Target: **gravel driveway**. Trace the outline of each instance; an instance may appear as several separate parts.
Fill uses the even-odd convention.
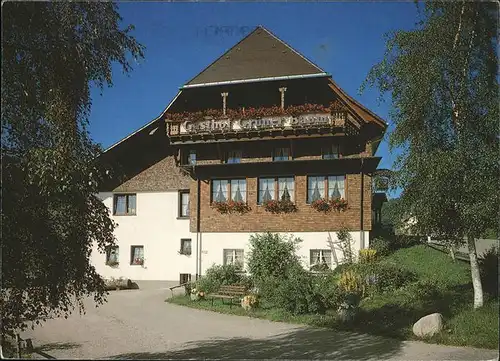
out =
[[[112,292],[108,297],[108,303],[96,309],[89,299],[86,315],[73,314],[70,318],[49,320],[42,326],[21,336],[33,338],[34,346],[46,354],[56,358],[159,359],[197,359],[208,358],[241,359],[245,358],[264,359],[274,358],[287,359],[385,359],[400,360],[404,359],[435,360],[490,360],[498,357],[498,351],[434,345],[407,341],[403,342],[380,337],[318,329],[244,317],[219,314],[165,303],[164,299],[171,293],[165,289],[142,289]]]

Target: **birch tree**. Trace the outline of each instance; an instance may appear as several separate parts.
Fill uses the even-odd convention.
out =
[[[395,164],[395,186],[402,188],[401,205],[418,220],[414,227],[423,234],[432,234],[450,241],[450,246],[456,246],[465,241],[468,247],[474,296],[474,308],[482,307],[483,303],[483,292],[479,273],[475,243],[483,231],[498,222],[499,208],[499,119],[497,31],[498,7],[497,3],[475,2],[449,2],[437,1],[417,4],[420,18],[413,31],[396,31],[387,35],[386,52],[383,60],[372,68],[363,86],[376,86],[382,93],[389,93],[392,103],[390,116],[394,125],[394,131],[390,134],[389,141],[391,149],[398,148],[402,151]]]
[[[97,304],[103,303],[105,296],[104,282],[89,261],[94,241],[101,251],[114,245],[113,229],[115,225],[109,217],[107,208],[96,196],[104,174],[94,161],[102,149],[92,141],[87,129],[91,105],[90,86],[112,85],[112,64],[116,62],[127,72],[131,71],[130,59],[143,57],[143,48],[130,33],[132,26],[121,28],[121,19],[116,6],[109,2],[4,2],[2,8],[2,146],[2,208],[1,287],[0,300],[2,333],[25,328],[30,321],[37,323],[50,316],[68,315],[76,305],[83,309],[82,298],[92,295]]]

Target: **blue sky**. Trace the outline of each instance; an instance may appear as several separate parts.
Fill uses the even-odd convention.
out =
[[[134,66],[134,70],[126,77],[118,66],[114,67],[114,86],[103,91],[93,90],[92,95],[93,104],[90,120],[90,132],[94,140],[107,148],[158,116],[173,98],[180,87],[251,31],[258,25],[262,25],[293,47],[326,71],[345,91],[390,123],[388,112],[390,104],[377,102],[379,94],[376,89],[367,89],[361,96],[358,89],[372,66],[381,60],[385,50],[384,33],[400,29],[412,29],[417,19],[417,8],[413,2],[346,2],[324,3],[319,2],[303,3],[182,3],[124,2],[119,4],[119,11],[123,19],[123,25],[133,24],[137,28],[133,33],[139,42],[146,46],[145,59]],[[390,154],[386,139],[380,145],[377,155],[384,157],[378,168],[391,168],[396,153]],[[222,32],[223,27],[229,31]]]

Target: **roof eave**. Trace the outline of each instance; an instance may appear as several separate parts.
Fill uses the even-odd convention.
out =
[[[322,77],[330,77],[331,75],[325,72],[320,73],[308,74],[302,74],[286,76],[270,77],[257,78],[234,80],[226,81],[195,84],[188,84],[180,87],[181,90],[189,88],[195,88],[213,86],[229,85],[247,83],[269,81],[288,80],[309,78]]]

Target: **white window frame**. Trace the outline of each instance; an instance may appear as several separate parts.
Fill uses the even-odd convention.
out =
[[[278,177],[258,177],[258,187],[257,204],[262,206],[263,202],[262,200],[261,193],[262,189],[260,181],[265,179],[269,180],[273,180],[273,189],[268,190],[271,194],[272,200],[276,200],[281,201],[280,187],[279,186],[280,180],[285,179],[291,178],[292,180],[293,189],[289,189],[290,199],[291,203],[295,203],[295,176],[282,176]]]
[[[240,267],[237,267],[242,270],[244,269],[244,249],[223,249],[223,265],[233,264],[234,265],[235,264],[236,256],[237,252],[241,251],[241,259],[239,260],[241,265]],[[227,252],[231,252],[231,262],[229,263],[228,264],[226,256]]]
[[[180,190],[179,193],[179,212],[178,217],[181,218],[189,218],[190,214],[190,201],[189,197],[190,193],[189,190]],[[187,210],[186,214],[183,214],[183,195],[184,195],[187,194]]]
[[[245,178],[233,178],[231,179],[212,179],[211,182],[211,187],[210,192],[211,202],[216,202],[216,196],[218,191],[217,189],[214,193],[214,182],[220,182],[218,181],[227,182],[226,187],[226,198],[225,202],[228,202],[232,200],[232,193],[231,184],[235,182],[236,181],[243,181],[245,185],[245,189],[243,192],[240,188],[240,193],[244,192],[244,194],[242,194],[243,202],[247,203],[248,201],[248,192],[247,185],[248,187],[247,179]]]
[[[333,265],[333,253],[331,249],[310,249],[309,256],[309,258],[310,268],[314,266],[319,263],[312,263],[312,252],[319,252],[320,263],[318,264],[322,264],[321,261],[324,257],[323,252],[330,253],[330,260],[329,264],[327,263],[326,263],[330,270],[332,269]]]
[[[311,198],[310,200],[309,194],[310,188],[309,189],[310,183],[310,179],[313,178],[323,178],[324,186],[323,190],[324,194],[323,199],[331,199],[330,194],[332,191],[329,186],[329,178],[333,177],[342,178],[343,178],[343,191],[344,195],[343,199],[347,201],[347,179],[346,175],[309,175],[307,176],[306,185],[306,204],[310,204],[313,202]]]

